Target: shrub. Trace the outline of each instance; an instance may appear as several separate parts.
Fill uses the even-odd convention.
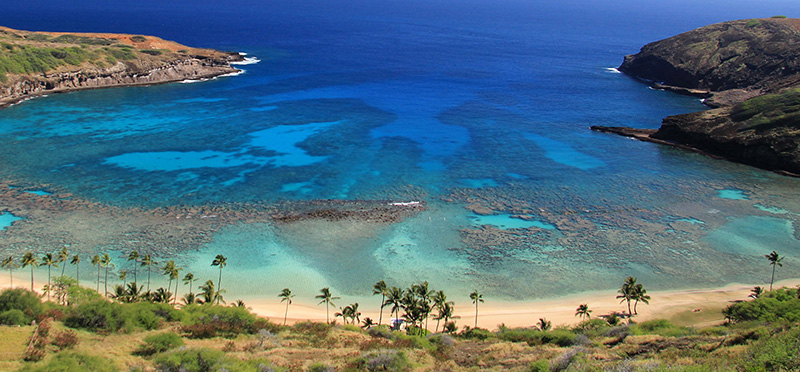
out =
[[[147,49],[143,50],[140,50],[140,52],[146,54],[154,56],[158,56],[163,54],[163,52],[159,50],[156,50]]]
[[[471,328],[467,327],[461,332],[457,336],[468,339],[472,339],[485,340],[489,338],[494,338],[495,336],[493,333],[485,329],[479,328]]]
[[[174,321],[180,318],[180,312],[165,304],[141,303],[126,304],[112,303],[105,300],[98,300],[82,304],[74,309],[70,315],[64,319],[64,324],[73,328],[83,328],[93,330],[100,330],[129,332],[140,329],[149,330],[159,328],[164,321]]]
[[[134,42],[144,42],[148,40],[143,36],[140,36],[136,35],[138,36],[132,36],[130,39]]]
[[[193,372],[214,371],[218,370],[218,365],[224,362],[225,356],[222,351],[205,348],[199,349],[188,349],[172,351],[159,354],[155,357],[154,362],[159,370],[165,372]]]
[[[15,309],[21,310],[26,315],[32,318],[36,317],[43,313],[43,306],[39,297],[36,293],[23,289],[7,289],[0,293],[0,312]]]
[[[770,18],[779,19],[783,19],[788,18],[787,16],[783,15],[775,15],[777,16],[773,16]]]
[[[377,371],[409,371],[411,368],[410,362],[404,353],[393,349],[384,349],[365,353],[350,365],[354,369],[363,370],[365,369],[370,372]]]
[[[796,328],[788,331],[781,332],[773,337],[765,338],[753,344],[746,354],[740,362],[741,370],[752,371],[796,371],[800,370],[800,356],[797,352],[800,348],[800,328]]]
[[[748,28],[752,28],[756,27],[760,25],[760,21],[756,19],[750,19],[746,24],[746,25]]]
[[[550,370],[549,364],[547,360],[546,360],[541,359],[531,363],[529,370],[531,372],[549,372]]]
[[[150,335],[144,338],[143,343],[136,352],[138,355],[151,355],[179,347],[184,345],[184,341],[180,336],[173,332],[164,332],[166,333],[161,333]]]
[[[51,342],[52,345],[56,346],[59,350],[63,350],[72,348],[77,345],[79,341],[78,336],[76,332],[72,330],[64,330],[66,331],[56,333],[55,336]]]
[[[652,320],[633,325],[629,328],[631,333],[635,335],[651,334],[655,334],[668,337],[675,337],[684,336],[692,332],[690,329],[675,326],[668,321],[663,319],[656,320]]]
[[[185,317],[182,323],[182,331],[188,333],[190,338],[205,338],[214,337],[218,335],[225,337],[235,337],[241,334],[255,334],[261,329],[265,329],[277,332],[280,328],[265,320],[259,319],[253,314],[243,307],[233,307],[217,306],[209,304],[203,305],[189,305],[184,308]]]
[[[5,325],[26,325],[30,324],[32,319],[24,314],[21,310],[17,309],[12,309],[0,313],[0,324]]]
[[[308,368],[308,372],[333,372],[336,370],[332,367],[328,366],[321,363],[314,363]]]
[[[119,370],[115,364],[107,359],[96,356],[83,353],[69,351],[58,354],[46,363],[41,365],[27,365],[20,370],[22,372],[113,372]]]

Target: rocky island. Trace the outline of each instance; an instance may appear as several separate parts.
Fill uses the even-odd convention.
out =
[[[101,34],[89,33],[32,32],[0,27],[0,107],[45,94],[97,88],[157,84],[191,79],[198,80],[238,72],[229,63],[244,60],[240,54],[209,49],[193,48],[152,36],[105,33]]]
[[[626,56],[618,70],[651,84],[655,88],[704,97],[707,105],[715,108],[709,111],[666,117],[658,131],[618,127],[591,127],[595,130],[625,135],[652,142],[673,145],[769,170],[791,175],[800,175],[800,88],[800,20],[780,17],[732,21],[704,27],[644,46],[638,54]]]

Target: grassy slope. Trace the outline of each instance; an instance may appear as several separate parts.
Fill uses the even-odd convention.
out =
[[[259,364],[268,365],[279,371],[304,371],[319,367],[332,367],[344,371],[374,371],[375,363],[387,360],[395,364],[387,370],[425,371],[436,370],[466,371],[472,370],[521,371],[541,370],[558,371],[648,370],[652,371],[763,370],[800,367],[800,357],[791,351],[797,346],[800,329],[796,323],[800,317],[800,302],[797,289],[783,289],[768,293],[758,300],[735,305],[738,322],[734,325],[697,328],[676,326],[662,319],[633,325],[612,327],[597,319],[576,328],[563,328],[544,332],[531,328],[509,329],[503,327],[497,332],[479,330],[465,331],[440,339],[411,336],[398,332],[366,331],[351,325],[329,327],[323,324],[302,323],[289,327],[266,324],[273,332],[263,339],[259,334],[241,334],[227,338],[189,339],[184,333],[185,353],[207,348],[221,354],[212,362],[231,370],[249,370]],[[108,334],[78,330],[80,342],[73,351],[107,358],[121,369],[155,370],[157,363],[180,354],[177,350],[150,357],[134,355],[147,335],[172,331],[181,333],[181,323],[164,323],[158,330]],[[21,354],[32,327],[0,327],[0,348]],[[43,367],[59,353],[50,345],[48,356],[39,363],[28,363],[8,358],[0,363],[1,370],[14,370],[20,367]],[[52,332],[65,329],[61,322],[56,322]]]
[[[111,67],[122,61],[133,61],[138,60],[155,63],[178,59],[184,59],[190,56],[221,57],[223,53],[207,49],[192,48],[151,36],[116,34],[76,34],[21,31],[0,27],[0,84],[12,82],[15,75],[37,75],[54,72],[76,71],[89,68],[100,69]]]

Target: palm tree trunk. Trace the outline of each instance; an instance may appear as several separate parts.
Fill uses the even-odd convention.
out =
[[[221,264],[220,266],[219,273],[219,277],[217,285],[218,291],[221,291],[222,287],[221,286],[222,266]],[[217,303],[219,306],[219,297],[217,297]]]
[[[476,305],[475,320],[475,324],[474,328],[477,328],[478,311],[478,304],[476,301]]]
[[[329,317],[329,303],[326,303],[326,323],[329,324],[330,324]]]
[[[106,266],[105,273],[104,286],[104,290],[106,297],[108,294],[107,286],[108,276],[108,266]]]
[[[10,287],[13,288],[13,268],[9,267],[10,275]]]
[[[176,283],[175,294],[173,300],[173,307],[174,305],[175,307],[178,296],[178,292],[179,280],[176,279]]]
[[[148,282],[147,291],[150,292],[150,283],[151,275],[150,277],[151,271],[151,265],[148,265]]]
[[[434,333],[437,333],[438,331],[439,326],[441,319],[437,319],[437,322],[436,327],[434,331]]]
[[[34,280],[33,265],[31,265],[31,290],[33,293],[34,289]]]
[[[286,325],[287,321],[288,313],[288,309],[289,305],[288,301],[287,301],[285,313],[284,322],[284,326]]]
[[[631,315],[632,315],[630,303],[630,299],[627,299],[627,304],[629,317],[629,319]]]
[[[66,258],[62,263],[62,275],[60,276],[64,276],[65,274],[65,270]]]
[[[378,326],[380,326],[382,322],[382,316],[383,306],[385,299],[385,295],[382,294],[382,298],[380,310],[379,321]]]
[[[100,267],[98,264],[97,284],[97,288],[96,290],[99,294],[99,288],[100,272]]]
[[[76,276],[77,284],[80,285],[80,281],[79,270],[80,265],[78,262],[76,265]]]
[[[51,269],[52,265],[48,265],[48,285],[47,289],[48,297],[48,303],[50,300],[50,296],[51,290],[50,286],[51,280]]]
[[[775,270],[776,266],[773,262],[772,266],[773,266],[771,281],[770,284],[770,290],[771,292],[773,288],[774,278]]]
[[[635,300],[633,310],[634,308],[634,314],[637,315],[638,315],[637,305],[638,305],[639,300],[637,300],[639,299]]]

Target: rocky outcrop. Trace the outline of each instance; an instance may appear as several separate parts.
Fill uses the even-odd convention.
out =
[[[214,58],[194,57],[165,61],[121,61],[109,68],[89,68],[78,71],[60,72],[46,74],[14,76],[9,82],[0,86],[0,107],[31,98],[47,94],[87,89],[157,84],[194,79],[198,80],[238,72],[229,63],[242,59],[238,54],[231,54],[224,58]]]
[[[592,127],[593,130],[623,135],[646,141],[669,145],[793,176],[800,174],[800,88],[800,48],[800,19],[771,18],[767,19],[732,21],[704,27],[667,39],[646,45],[638,54],[627,56],[618,70],[649,82],[655,88],[669,90],[677,93],[706,97],[706,103],[717,108],[702,112],[666,117],[657,131],[620,127]]]
[[[775,92],[800,83],[800,20],[784,18],[771,18],[725,22],[704,27],[646,45],[637,54],[626,56],[619,70],[625,73],[650,82],[659,88],[707,97],[706,104],[717,107],[731,105],[762,94]]]
[[[661,128],[649,137],[690,146],[708,153],[717,155],[729,160],[795,176],[800,175],[800,105],[800,90],[790,89],[779,94],[767,95],[754,98],[738,105],[701,112],[667,117],[663,120]]]

